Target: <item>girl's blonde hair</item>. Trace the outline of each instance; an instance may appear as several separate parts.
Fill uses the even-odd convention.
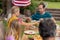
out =
[[[12,29],[16,29],[14,30],[18,31],[20,26],[18,20],[13,20],[15,21],[12,21],[11,25],[10,25]]]
[[[6,32],[6,36],[14,34],[14,33],[12,29],[13,28],[8,28],[8,30]]]
[[[13,22],[12,20],[11,27],[12,29],[16,31],[15,36],[16,40],[20,39],[19,38],[19,36],[21,32],[20,25],[18,20],[14,20]]]
[[[12,15],[13,14],[17,12],[18,10],[19,12],[19,7],[17,6],[13,6],[11,10]]]

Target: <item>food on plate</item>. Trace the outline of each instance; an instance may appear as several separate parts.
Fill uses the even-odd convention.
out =
[[[34,35],[34,40],[43,40],[41,36],[39,35]]]
[[[33,35],[28,35],[28,39],[30,40],[34,40]]]
[[[31,30],[28,30],[23,32],[26,34],[35,34],[35,31]]]

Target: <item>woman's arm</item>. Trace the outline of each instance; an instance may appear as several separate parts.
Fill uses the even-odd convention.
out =
[[[30,26],[34,26],[32,25],[38,24],[38,22],[30,23],[22,22],[21,25]]]

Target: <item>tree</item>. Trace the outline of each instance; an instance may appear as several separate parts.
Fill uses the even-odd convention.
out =
[[[2,0],[0,0],[0,16],[2,12],[3,11],[2,8]]]
[[[5,16],[9,13],[9,9],[11,9],[11,4],[12,6],[11,1],[12,0],[2,0],[3,4],[2,4],[4,16]]]
[[[7,1],[6,0],[2,0],[3,4],[2,2],[3,13],[6,14],[7,12],[6,13],[7,7],[6,8]]]

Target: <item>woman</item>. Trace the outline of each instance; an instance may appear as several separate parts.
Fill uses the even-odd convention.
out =
[[[19,11],[20,13],[19,7],[15,6],[13,6],[11,10],[12,15],[11,16],[11,17],[8,21],[8,27],[10,27],[11,22],[15,20],[18,20],[21,25],[30,26],[36,24],[38,22],[33,23],[29,23],[23,22],[23,19],[19,17],[20,15]]]

